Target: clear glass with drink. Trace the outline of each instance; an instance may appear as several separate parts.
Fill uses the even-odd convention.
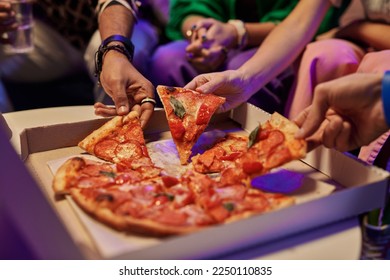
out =
[[[8,53],[28,53],[34,49],[33,34],[33,27],[34,23],[33,14],[33,4],[34,0],[9,0],[12,9],[15,13],[15,18],[18,25],[17,29],[6,33],[11,44],[4,45],[4,51]]]

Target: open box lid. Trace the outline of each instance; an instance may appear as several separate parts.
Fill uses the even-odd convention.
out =
[[[196,233],[178,237],[170,238],[156,245],[115,256],[114,258],[143,259],[188,259],[207,258],[224,254],[240,249],[280,238],[356,215],[383,205],[387,194],[389,174],[381,169],[363,164],[338,152],[322,148],[318,148],[307,156],[304,163],[346,186],[345,190],[334,193],[327,197],[226,225],[209,228]],[[1,141],[6,143],[0,146],[6,150],[0,160],[1,164],[8,166],[14,171],[10,173],[8,168],[0,170],[0,180],[7,210],[23,232],[41,259],[76,259],[85,258],[85,254],[81,251],[80,246],[75,245],[74,239],[56,211],[48,200],[41,187],[32,177],[9,143],[0,135]],[[25,160],[31,154],[49,149],[41,140],[56,132],[67,136],[71,135],[73,140],[69,141],[70,137],[60,137],[59,146],[49,147],[53,149],[66,146],[72,146],[92,129],[101,125],[103,120],[93,120],[84,122],[26,129],[22,134],[22,155]],[[230,118],[241,125],[243,129],[250,131],[259,123],[267,119],[269,115],[251,105],[244,105],[229,113]],[[157,129],[167,129],[166,124],[154,120],[146,131],[153,132]],[[164,112],[160,111],[154,114],[156,120],[161,120]],[[227,116],[221,116],[222,120]],[[209,243],[211,237],[213,241]]]

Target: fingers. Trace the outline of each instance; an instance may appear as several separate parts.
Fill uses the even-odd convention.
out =
[[[212,74],[206,74],[203,76],[199,77],[199,81],[198,83],[199,85],[194,89],[197,91],[205,94],[209,94],[214,92],[216,88],[220,86],[220,84],[219,80],[215,74],[211,73]],[[214,78],[209,78],[209,77],[213,77]]]
[[[141,105],[135,105],[132,107],[132,111],[136,111],[139,114],[140,118],[141,127],[144,128],[151,117],[154,111],[154,105],[150,103],[144,103]],[[99,102],[98,102],[94,104],[95,114],[99,116],[106,117],[112,117],[117,115],[117,111],[114,105],[106,105]]]
[[[329,121],[328,125],[325,127],[323,135],[323,145],[328,148],[336,148],[337,139],[343,127],[343,121],[339,116],[335,115],[334,114]]]
[[[325,117],[325,115],[329,107],[328,98],[327,92],[323,88],[323,84],[319,84],[315,89],[313,96],[314,96],[313,101],[311,106],[303,111],[296,119],[296,122],[301,126],[299,130],[296,135],[297,138],[305,138],[315,133],[315,131],[319,128]]]
[[[114,105],[106,105],[99,102],[98,102],[94,104],[95,114],[99,116],[106,117],[110,117],[115,116],[117,115],[117,111]]]
[[[203,84],[208,82],[208,78],[207,80],[206,75],[199,75],[192,80],[186,85],[183,87],[185,88],[193,90],[195,90]]]
[[[338,151],[343,152],[349,151],[355,148],[352,141],[350,141],[350,136],[352,132],[352,128],[349,122],[343,122],[341,131],[335,141],[335,147]]]
[[[154,111],[154,106],[151,104],[145,104],[145,103],[141,105],[140,119],[141,127],[144,128],[148,122],[152,115]]]

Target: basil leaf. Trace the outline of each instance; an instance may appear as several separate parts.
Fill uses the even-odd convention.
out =
[[[258,126],[250,133],[249,138],[248,144],[248,148],[252,147],[256,142],[258,134],[260,129],[260,125]]]
[[[229,202],[228,203],[224,203],[223,206],[224,208],[230,212],[232,212],[234,210],[235,206],[233,203]]]
[[[174,110],[175,115],[179,117],[180,119],[184,119],[183,118],[186,113],[185,109],[181,102],[174,97],[175,96],[170,96],[170,102]]]
[[[116,173],[115,173],[111,171],[112,172],[106,171],[99,171],[100,174],[111,178],[115,178],[116,177]]]

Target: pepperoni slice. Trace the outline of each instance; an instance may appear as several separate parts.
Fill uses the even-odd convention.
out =
[[[179,181],[176,177],[170,176],[166,175],[168,176],[163,176],[162,179],[163,182],[165,187],[169,188],[179,183]]]
[[[218,222],[222,222],[223,221],[230,216],[230,213],[223,205],[219,205],[213,208],[208,210],[209,214]]]
[[[115,184],[114,180],[115,179],[104,176],[100,176],[102,177],[81,177],[78,181],[77,187],[80,188],[103,188],[111,186]]]
[[[109,161],[113,161],[112,160],[115,156],[115,151],[119,143],[115,140],[111,139],[107,139],[99,142],[95,145],[94,152],[96,156]]]
[[[224,169],[221,174],[220,185],[223,186],[233,185],[241,182],[246,176],[241,170],[240,168],[226,168],[228,169]]]
[[[268,169],[275,168],[273,167],[279,166],[289,161],[292,157],[291,153],[287,147],[281,147],[279,148],[274,150],[267,158],[265,164],[264,162],[264,167],[266,167]]]
[[[234,184],[236,185],[232,185],[225,187],[215,189],[218,195],[222,200],[239,201],[243,199],[244,199],[247,189],[244,185],[240,184]]]
[[[263,164],[258,161],[246,161],[248,162],[243,162],[242,167],[243,167],[243,171],[247,174],[253,174],[260,173],[263,169]]]
[[[140,166],[140,167],[136,169],[140,174],[142,174],[143,179],[147,179],[152,178],[159,176],[161,172],[161,168],[153,166]]]
[[[125,160],[132,160],[139,159],[143,154],[141,146],[139,142],[134,140],[129,140],[125,142],[118,144],[115,150],[115,154],[120,161]]]
[[[142,174],[136,171],[129,170],[124,173],[119,174],[115,179],[116,184],[121,185],[127,183],[135,183],[141,181],[142,178]]]
[[[173,195],[174,197],[173,204],[175,208],[180,208],[186,205],[188,205],[194,202],[194,198],[193,194],[189,189],[184,187],[181,185],[175,185],[169,189],[169,193]]]
[[[188,216],[185,213],[167,208],[163,208],[163,210],[158,213],[159,214],[152,218],[158,222],[164,224],[178,226],[184,226],[187,224],[187,220]]]
[[[277,130],[273,130],[268,133],[268,137],[261,141],[260,143],[262,150],[264,150],[265,153],[267,153],[271,150],[284,142],[285,138],[284,134],[281,131]]]
[[[233,161],[242,155],[242,152],[232,152],[232,153],[225,155],[224,155],[218,158],[221,160]]]
[[[112,165],[108,164],[103,164],[99,165],[95,164],[91,164],[86,166],[79,172],[83,175],[89,176],[91,177],[98,176],[102,175],[102,172],[114,172]]]
[[[122,128],[124,132],[125,133],[123,133],[125,141],[130,140],[136,140],[142,144],[144,143],[143,134],[142,128],[138,124],[134,123],[131,123],[126,125]]]

